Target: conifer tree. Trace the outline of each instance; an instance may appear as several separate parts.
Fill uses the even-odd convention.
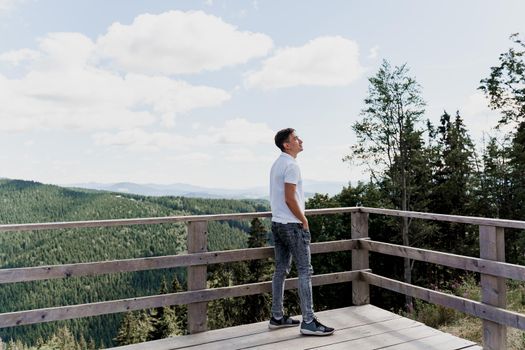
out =
[[[165,338],[169,336],[174,335],[177,331],[177,326],[175,316],[175,312],[169,305],[164,307],[159,307],[155,309],[155,313],[151,317],[152,329],[148,337],[148,340],[155,340]],[[166,280],[163,275],[161,283],[160,294],[168,294],[168,288]]]
[[[177,334],[182,335],[187,334],[187,328],[188,330],[187,321],[187,305],[174,305],[173,307],[177,332]],[[176,293],[185,291],[185,289],[180,283],[176,274],[175,273],[172,283],[172,290],[171,288],[172,293]]]
[[[271,298],[268,293],[262,294],[245,296],[243,308],[245,311],[245,323],[259,322],[270,318]],[[248,276],[242,283],[253,283],[271,280],[271,263],[266,259],[264,260],[251,260],[247,262]],[[267,242],[267,231],[261,222],[259,218],[254,218],[251,222],[248,243],[248,248],[257,248],[266,246]]]
[[[141,325],[137,316],[134,312],[127,312],[122,321],[115,340],[119,345],[127,345],[137,343],[141,341],[146,339],[142,336],[143,332],[141,329]]]

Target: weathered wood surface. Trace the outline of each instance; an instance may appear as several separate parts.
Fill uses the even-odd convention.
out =
[[[176,216],[145,218],[80,221],[62,222],[19,224],[4,224],[0,225],[0,232],[42,230],[73,228],[102,227],[160,224],[181,222],[204,221],[241,220],[248,220],[260,217],[271,218],[271,212],[256,212],[252,213],[225,214],[203,215]],[[310,209],[306,210],[306,216],[352,213],[350,212],[357,212],[423,219],[441,221],[453,222],[477,225],[495,226],[499,227],[525,229],[525,221],[497,219],[440,214],[406,211],[387,209],[364,207],[342,207],[340,208]]]
[[[362,272],[362,278],[372,285],[421,299],[434,304],[440,305],[458,310],[476,317],[523,330],[525,330],[525,315],[486,304],[468,299],[429,289],[409,284],[381,276],[368,272]]]
[[[494,219],[479,217],[464,216],[441,214],[418,212],[388,209],[364,207],[358,207],[359,211],[374,214],[378,214],[390,216],[406,217],[411,218],[451,222],[478,225],[494,226],[499,227],[510,228],[525,229],[525,221],[501,219]]]
[[[359,240],[359,247],[374,252],[401,257],[407,257],[414,260],[422,261],[459,269],[518,280],[525,281],[525,266],[512,264],[496,261],[453,254],[405,246],[369,240]]]
[[[178,305],[205,302],[223,298],[244,296],[271,292],[271,281],[227,287],[158,295],[85,304],[13,312],[0,314],[0,328],[78,318],[145,309],[153,308],[171,305]],[[312,286],[349,282],[360,277],[360,271],[348,271],[312,276]],[[285,290],[297,289],[298,283],[298,278],[286,279]]]
[[[270,258],[274,256],[274,250],[272,246],[262,248],[252,248],[222,251],[154,257],[83,263],[4,269],[0,269],[0,284],[5,283],[21,282],[41,280],[85,276],[92,276],[104,274],[139,271],[198,265],[203,265]],[[315,254],[346,251],[356,248],[357,241],[352,240],[342,240],[338,241],[311,243],[311,253]]]
[[[222,214],[204,215],[174,216],[146,218],[122,219],[100,220],[62,222],[42,223],[18,224],[6,224],[0,225],[0,232],[19,231],[44,230],[72,228],[103,227],[161,224],[181,222],[206,221],[243,220],[249,220],[254,218],[271,217],[271,212],[254,212],[252,213]],[[341,207],[339,208],[309,209],[305,211],[307,216],[320,215],[337,214],[348,213],[359,209],[356,207]]]
[[[505,252],[504,229],[491,226],[480,226],[479,231],[480,255],[481,258],[499,261],[505,261]],[[481,301],[486,304],[501,308],[506,308],[506,283],[504,278],[481,274],[480,284],[481,286]],[[483,345],[486,350],[502,350],[506,349],[507,330],[505,326],[492,321],[483,319]]]
[[[361,350],[391,348],[396,349],[455,350],[463,349],[468,350],[477,350],[482,349],[477,344],[433,329],[413,320],[408,319],[371,305],[364,305],[319,312],[316,315],[326,324],[336,328],[334,335],[326,337],[309,337],[299,335],[298,327],[289,328],[270,331],[267,327],[267,322],[263,322],[204,332],[198,334],[171,338],[114,348],[116,350],[161,350],[184,349],[222,350],[239,349],[323,349],[327,350],[340,349],[357,349]]]
[[[351,235],[352,239],[360,239],[368,237],[368,213],[354,212],[351,215]],[[370,303],[370,297],[369,286],[367,282],[363,280],[357,280],[352,283],[352,297],[353,305],[362,305]],[[369,252],[365,249],[354,249],[351,256],[352,262],[352,270],[360,270],[369,268]]]
[[[208,221],[195,221],[189,223],[188,226],[187,245],[188,253],[202,253],[207,251]],[[190,303],[187,307],[188,323],[188,330],[190,334],[201,332],[207,330],[207,302]],[[206,290],[207,282],[207,265],[188,266],[188,274],[187,283],[188,291]]]

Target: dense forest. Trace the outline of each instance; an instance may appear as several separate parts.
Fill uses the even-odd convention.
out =
[[[228,200],[167,197],[159,198],[71,189],[25,181],[0,179],[0,223],[5,224],[36,222],[47,222],[178,215],[249,212],[269,210],[266,202],[251,200]],[[107,228],[93,228],[1,233],[0,238],[0,267],[6,268],[107,260],[177,254],[186,250],[186,228],[183,223],[175,224],[149,225]],[[130,273],[124,273],[96,276],[0,285],[0,312],[4,312],[83,303],[157,294],[162,278],[172,281],[175,275],[183,284],[185,280],[185,269],[168,269]],[[35,344],[40,339],[47,339],[61,327],[66,326],[73,335],[79,337],[94,338],[96,346],[112,344],[123,315],[116,314],[77,320],[11,328],[0,330],[0,337],[5,341],[20,339],[29,344]],[[217,250],[246,247],[248,243],[249,222],[212,222],[209,226],[209,250]]]
[[[369,87],[360,119],[351,126],[358,138],[344,161],[366,165],[370,172],[370,181],[350,185],[333,197],[319,193],[307,201],[307,209],[346,206],[368,206],[449,214],[525,220],[525,45],[517,34],[511,36],[511,48],[500,55],[498,65],[488,69],[486,78],[480,79],[479,88],[486,96],[489,106],[500,113],[502,119],[492,127],[501,131],[487,136],[483,145],[476,145],[472,139],[460,111],[443,112],[437,123],[432,123],[426,111],[421,87],[406,65],[394,66],[385,60],[375,75],[369,78]],[[0,184],[0,223],[53,221],[255,211],[268,210],[267,203],[260,201],[208,200],[167,197],[157,198],[73,190],[27,182],[3,180]],[[1,234],[0,259],[1,267],[10,267],[170,254],[176,254],[184,250],[185,230],[182,225],[158,225],[149,227],[71,230]],[[22,337],[26,343],[53,346],[60,339],[70,339],[69,348],[87,348],[118,343],[123,344],[185,333],[185,311],[183,307],[167,307],[154,310],[2,330],[1,338]],[[0,307],[2,312],[54,305],[94,301],[184,290],[185,276],[182,270],[148,272],[0,286]],[[370,236],[376,240],[472,256],[479,256],[478,227],[462,224],[404,219],[371,215],[369,225]],[[459,286],[476,285],[478,276],[448,268],[371,253],[371,268],[376,273],[426,287],[458,293],[465,292]],[[208,319],[211,329],[268,319],[269,295],[215,301],[209,304]],[[265,221],[252,221],[210,223],[210,250],[269,245]],[[212,266],[207,272],[210,287],[270,280],[272,265],[268,260]],[[309,218],[313,242],[348,238],[350,233],[350,215],[328,215]],[[388,291],[372,288],[371,300],[375,305],[412,315],[431,315],[428,305]],[[351,284],[342,284],[313,288],[316,310],[347,306],[351,300],[340,295],[351,295]],[[312,262],[316,274],[346,270],[351,265],[349,252],[314,256]],[[525,232],[506,228],[506,261],[524,265]],[[290,314],[298,312],[295,292],[286,295]],[[524,285],[515,288],[522,295],[512,307],[521,310],[525,307]]]

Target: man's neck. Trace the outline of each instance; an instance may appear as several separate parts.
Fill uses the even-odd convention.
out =
[[[289,155],[295,159],[297,158],[297,154],[299,153],[294,153],[286,151],[283,152]]]

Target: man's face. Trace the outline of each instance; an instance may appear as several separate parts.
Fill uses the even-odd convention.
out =
[[[303,145],[302,147],[303,141],[293,132],[285,143],[287,150],[291,152],[292,153],[296,154],[302,151],[303,149]]]

